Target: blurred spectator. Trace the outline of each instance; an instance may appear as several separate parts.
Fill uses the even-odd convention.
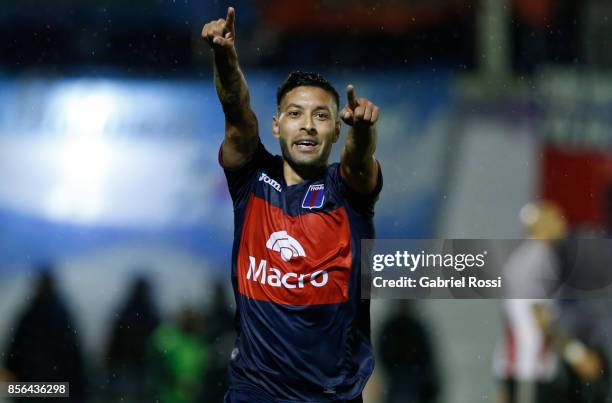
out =
[[[209,309],[206,313],[206,328],[205,335],[206,341],[209,346],[209,361],[204,381],[203,397],[202,401],[221,402],[228,388],[227,371],[230,356],[236,336],[234,329],[233,313],[229,304],[230,300],[225,286],[223,282],[217,282],[214,287],[213,298]]]
[[[159,323],[159,317],[152,300],[150,283],[144,278],[137,278],[133,284],[127,302],[116,317],[106,355],[106,367],[108,374],[110,396],[120,398],[124,401],[143,401],[145,397],[146,362],[145,364],[146,343]]]
[[[553,316],[557,309],[555,301],[545,299],[560,283],[560,271],[558,258],[555,249],[555,242],[566,236],[566,224],[560,209],[554,204],[547,202],[529,203],[521,209],[520,219],[526,234],[530,239],[519,245],[511,254],[503,270],[507,295],[511,298],[502,302],[505,325],[504,341],[497,349],[494,360],[494,367],[496,375],[502,382],[500,395],[502,402],[511,403],[522,401],[547,402],[562,402],[565,395],[563,388],[555,380],[559,372],[559,358],[545,332],[540,325],[539,318]]]
[[[612,396],[610,377],[610,357],[612,353],[612,320],[610,316],[612,304],[608,298],[594,298],[592,299],[567,299],[562,301],[561,317],[556,325],[556,332],[568,339],[560,346],[569,363],[568,374],[573,402],[588,402],[592,403],[605,402],[608,396]],[[574,233],[564,245],[562,256],[565,283],[569,288],[597,292],[604,289],[612,283],[612,274],[609,269],[612,265],[612,252],[609,239],[612,235],[612,186],[609,185],[602,193],[602,202],[603,232],[596,234]],[[577,362],[573,366],[572,359]]]
[[[52,267],[46,265],[39,268],[40,272],[36,280],[34,296],[17,322],[14,333],[10,336],[8,349],[6,354],[5,369],[10,372],[9,376],[16,381],[25,382],[43,381],[54,382],[69,382],[70,402],[85,402],[85,378],[83,357],[77,331],[72,318],[57,289]],[[20,402],[29,402],[42,401],[42,399],[19,399]]]
[[[172,323],[162,323],[154,332],[148,346],[148,360],[152,373],[150,392],[152,393],[151,400],[167,403],[187,403],[199,401],[202,390],[202,382],[206,370],[208,355],[208,349],[203,339],[202,322],[201,316],[194,310],[188,308],[181,311],[176,324]]]
[[[213,293],[213,297],[209,308],[206,313],[206,324],[205,335],[208,342],[212,342],[232,331],[234,327],[233,322],[234,314],[229,304],[231,300],[228,296],[226,288],[223,282],[218,282],[214,284]]]
[[[586,299],[584,300],[567,300],[561,301],[561,313],[558,321],[549,325],[551,338],[555,339],[558,350],[565,360],[566,366],[567,388],[568,400],[572,403],[600,403],[609,402],[608,398],[610,394],[609,359],[610,338],[612,329],[610,315],[612,307],[609,300],[595,299]]]
[[[440,391],[440,382],[429,334],[420,319],[414,314],[412,301],[398,301],[395,312],[383,323],[378,348],[378,359],[386,375],[385,403],[431,403],[436,402]]]
[[[602,199],[600,204],[601,212],[601,226],[595,231],[588,229],[574,231],[563,245],[561,257],[562,257],[564,282],[569,289],[585,290],[595,293],[612,284],[612,250],[609,239],[612,235],[612,185],[602,191]],[[563,297],[571,297],[570,293],[564,293]],[[607,297],[607,294],[599,294],[598,297]],[[563,288],[563,292],[568,291]]]
[[[521,211],[521,221],[530,240],[523,243],[512,253],[504,270],[504,277],[507,281],[509,299],[503,303],[506,332],[503,347],[497,351],[495,365],[496,373],[502,381],[501,397],[503,402],[516,402],[520,401],[539,402],[595,403],[603,402],[607,385],[604,375],[606,363],[602,354],[588,343],[587,333],[578,331],[578,326],[562,326],[563,322],[567,323],[581,321],[582,313],[559,301],[546,299],[566,281],[562,260],[559,259],[559,246],[564,245],[567,231],[565,220],[559,208],[551,202],[527,204]]]

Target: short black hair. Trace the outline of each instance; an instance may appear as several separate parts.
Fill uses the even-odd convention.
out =
[[[329,81],[319,74],[310,72],[295,71],[290,73],[286,80],[280,85],[277,91],[277,107],[279,107],[284,96],[293,89],[300,86],[309,86],[321,88],[332,94],[337,107],[339,108],[339,94]]]

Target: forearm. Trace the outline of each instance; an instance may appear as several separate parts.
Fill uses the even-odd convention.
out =
[[[214,78],[216,90],[227,120],[230,122],[237,122],[244,118],[244,112],[250,109],[250,100],[247,83],[241,70],[240,69],[237,56],[234,51],[226,52],[222,52],[214,51]]]
[[[222,144],[222,158],[224,167],[237,167],[249,160],[254,153],[258,145],[258,126],[257,119],[250,106],[248,87],[245,79],[240,69],[235,44],[236,35],[234,22],[235,18],[235,10],[229,6],[226,19],[220,19],[204,24],[201,35],[209,44],[213,52],[213,63],[215,87],[225,115],[225,129],[224,140]]]
[[[341,174],[351,189],[360,193],[369,193],[375,190],[378,183],[378,178],[380,173],[378,164],[374,157],[377,133],[376,128],[379,112],[379,108],[368,99],[356,97],[354,88],[350,83],[347,87],[347,96],[348,104],[339,114],[342,120],[350,126],[342,153],[341,160]]]
[[[257,119],[250,106],[248,86],[239,66],[235,51],[231,50],[229,58],[226,53],[214,52],[214,69],[215,87],[225,115],[225,137],[223,145],[224,166],[239,166],[253,154],[257,147],[258,126]]]
[[[351,127],[348,132],[342,155],[342,162],[350,169],[365,173],[374,167],[374,160],[373,156],[376,148],[376,139],[377,135],[375,125],[369,127],[357,128]]]

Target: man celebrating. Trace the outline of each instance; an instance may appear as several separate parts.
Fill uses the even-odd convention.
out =
[[[277,112],[272,121],[272,134],[279,140],[282,156],[274,156],[264,149],[259,137],[257,119],[250,106],[247,83],[239,67],[235,43],[235,10],[229,7],[227,17],[204,25],[202,36],[213,49],[215,85],[225,116],[225,136],[219,155],[234,205],[235,229],[232,259],[232,281],[236,299],[238,336],[230,364],[230,389],[226,395],[226,402],[315,402],[338,401],[362,402],[361,393],[373,369],[373,358],[370,340],[369,301],[361,301],[359,268],[362,238],[374,238],[373,208],[382,186],[381,170],[374,156],[379,108],[365,98],[357,98],[351,84],[347,88],[348,105],[340,112],[338,92],[319,74],[293,72],[279,88],[277,95]],[[340,137],[340,118],[350,127],[339,164],[327,165],[331,149]]]

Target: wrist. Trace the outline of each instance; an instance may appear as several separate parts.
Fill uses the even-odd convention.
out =
[[[215,64],[216,64],[225,68],[235,68],[238,64],[238,60],[237,53],[234,47],[228,48],[218,46],[212,48]]]

